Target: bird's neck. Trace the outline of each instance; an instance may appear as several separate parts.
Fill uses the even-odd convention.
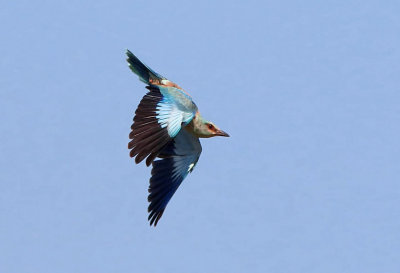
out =
[[[185,128],[188,131],[194,135],[199,138],[206,138],[211,137],[210,135],[204,126],[205,122],[205,121],[202,117],[199,112],[197,112],[192,120]]]

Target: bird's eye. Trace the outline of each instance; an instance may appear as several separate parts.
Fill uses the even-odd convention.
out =
[[[214,128],[215,127],[211,124],[208,124],[208,127],[210,130]]]

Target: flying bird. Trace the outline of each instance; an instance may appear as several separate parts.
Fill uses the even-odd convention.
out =
[[[168,203],[186,176],[192,171],[198,160],[202,150],[199,138],[208,138],[216,136],[230,136],[211,122],[204,119],[189,94],[180,87],[154,71],[144,64],[131,52],[127,50],[127,59],[130,68],[147,86],[148,92],[142,99],[137,108],[129,136],[131,140],[128,145],[130,152],[130,157],[134,158],[137,164],[146,159],[146,166],[152,165],[148,199],[150,203],[148,207],[150,225],[156,226],[162,215]]]

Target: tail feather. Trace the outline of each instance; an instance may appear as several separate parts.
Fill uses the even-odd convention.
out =
[[[148,84],[150,83],[154,83],[159,82],[165,78],[154,71],[140,61],[131,51],[127,50],[127,56],[128,56],[127,60],[129,64],[130,69],[138,76],[141,81]]]

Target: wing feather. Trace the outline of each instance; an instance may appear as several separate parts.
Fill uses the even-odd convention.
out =
[[[135,115],[129,136],[131,140],[128,144],[128,149],[130,149],[130,156],[135,157],[135,162],[139,163],[147,157],[146,164],[149,166],[163,148],[166,145],[178,134],[181,129],[182,125],[189,123],[197,111],[197,107],[188,99],[178,95],[182,93],[179,89],[172,87],[163,87],[155,85],[151,85],[147,87],[149,91],[142,99],[135,113]],[[182,105],[182,97],[184,101]]]
[[[156,226],[164,211],[169,201],[187,175],[192,171],[198,160],[201,153],[201,145],[199,139],[186,130],[181,130],[175,138],[167,145],[161,151],[157,157],[161,159],[152,162],[153,167],[150,182],[148,200],[150,203],[148,208],[150,225]]]

